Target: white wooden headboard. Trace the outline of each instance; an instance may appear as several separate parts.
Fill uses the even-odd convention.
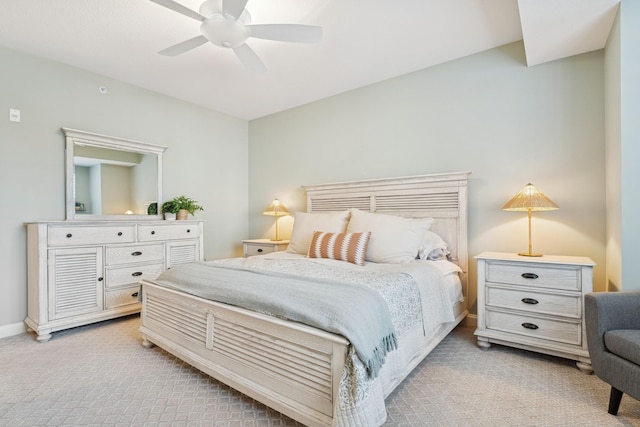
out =
[[[415,218],[433,218],[434,221],[430,229],[440,235],[448,243],[452,260],[458,264],[466,274],[468,270],[467,199],[468,178],[471,172],[450,173],[356,181],[304,186],[307,197],[307,211],[316,213],[338,211],[355,208],[365,211],[383,213]]]

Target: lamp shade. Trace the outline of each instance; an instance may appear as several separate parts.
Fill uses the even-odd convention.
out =
[[[529,183],[519,192],[502,207],[503,210],[510,211],[547,211],[560,209],[555,203],[530,183]]]
[[[276,216],[276,217],[289,215],[289,213],[286,207],[276,198],[273,201],[264,211],[263,214],[265,215]]]

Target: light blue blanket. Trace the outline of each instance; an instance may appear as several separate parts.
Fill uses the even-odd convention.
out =
[[[177,265],[161,274],[154,282],[167,287],[204,298],[295,321],[323,330],[341,335],[348,339],[366,368],[370,378],[376,378],[388,352],[397,348],[397,340],[387,305],[378,292],[360,285],[349,284],[323,279],[314,279],[274,272],[205,262]]]

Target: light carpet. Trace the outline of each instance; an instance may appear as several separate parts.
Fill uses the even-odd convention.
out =
[[[158,348],[144,349],[141,344],[138,315],[55,333],[48,343],[36,343],[33,333],[0,339],[0,426],[64,426],[68,425],[153,426],[210,426],[239,427],[295,426],[299,424],[216,381]],[[577,369],[573,361],[496,345],[485,351],[477,348],[472,328],[457,327],[387,399],[388,426],[640,426],[640,402],[624,395],[617,418],[606,413],[610,387],[593,375],[585,375]]]

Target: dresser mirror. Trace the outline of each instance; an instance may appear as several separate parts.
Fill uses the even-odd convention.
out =
[[[129,220],[160,219],[158,207],[162,200],[162,156],[167,147],[66,128],[62,128],[66,141],[66,220]]]

